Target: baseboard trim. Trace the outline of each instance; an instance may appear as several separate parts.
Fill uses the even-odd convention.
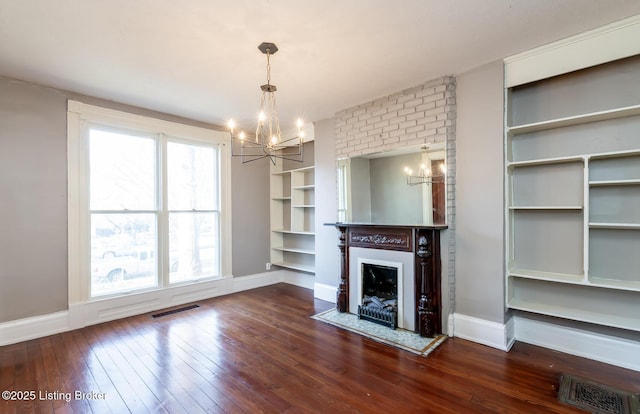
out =
[[[57,334],[69,330],[69,319],[67,310],[54,313],[23,319],[0,323],[0,346],[8,345],[36,338]]]
[[[273,271],[250,275],[237,277],[232,278],[232,288],[230,293],[234,293],[242,291],[249,290],[274,284],[279,283],[284,281],[284,270],[276,270]]]
[[[513,320],[511,319],[505,324],[489,321],[461,314],[455,313],[449,318],[450,324],[449,329],[449,333],[453,332],[453,336],[479,343],[505,351],[509,350],[515,341]]]
[[[203,282],[173,287],[158,291],[143,292],[126,296],[70,305],[68,310],[6,322],[0,324],[0,346],[3,346],[77,329],[87,326],[145,313],[224,295],[285,282],[313,290],[313,276],[282,270],[277,270],[269,272],[239,277],[229,277]]]
[[[283,282],[308,289],[313,290],[314,288],[315,279],[314,275],[286,270],[283,270]]]
[[[337,299],[337,287],[319,283],[315,283],[313,287],[314,291],[314,297],[318,299],[326,301],[332,303],[336,303]]]
[[[638,356],[640,352],[640,342],[591,332],[579,329],[566,327],[546,322],[538,321],[516,316],[515,321],[516,340],[523,342],[590,359],[640,372],[640,360]]]

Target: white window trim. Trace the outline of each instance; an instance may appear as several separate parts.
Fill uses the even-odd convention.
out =
[[[170,136],[183,137],[211,144],[220,144],[220,242],[221,274],[222,278],[231,278],[232,249],[231,234],[231,168],[228,133],[128,113],[69,100],[67,116],[68,223],[68,301],[70,306],[89,302],[97,299],[91,299],[88,275],[90,270],[88,247],[85,239],[88,229],[87,215],[83,213],[88,210],[87,199],[82,197],[86,187],[88,149],[83,137],[90,122],[157,132]],[[172,287],[165,287],[158,290],[170,289]],[[203,283],[196,281],[191,284]]]

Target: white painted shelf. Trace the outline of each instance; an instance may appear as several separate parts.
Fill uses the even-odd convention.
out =
[[[315,273],[315,222],[314,218],[315,210],[315,168],[311,166],[295,169],[281,170],[283,162],[279,161],[276,166],[272,166],[271,181],[271,246],[270,260],[273,265],[290,269],[312,273]]]
[[[581,210],[584,208],[581,206],[575,205],[577,206],[510,206],[509,209],[512,210]]]
[[[640,319],[635,315],[624,316],[617,314],[609,314],[598,311],[591,311],[591,310],[559,305],[552,305],[544,303],[515,299],[511,299],[508,303],[508,307],[514,309],[542,314],[555,317],[564,318],[585,322],[598,324],[618,328],[640,331]]]
[[[507,167],[523,167],[540,165],[551,164],[556,164],[572,162],[581,161],[585,159],[581,156],[569,156],[565,157],[558,157],[535,159],[531,160],[515,161],[507,161]]]
[[[306,235],[310,235],[312,236],[316,234],[314,232],[302,231],[294,231],[286,229],[272,229],[272,233],[273,232],[288,234]]]
[[[584,274],[564,274],[560,273],[546,272],[523,269],[513,269],[508,272],[508,277],[517,277],[524,278],[547,281],[561,282],[570,283],[583,284],[585,280]]]
[[[640,230],[640,223],[607,223],[589,222],[589,228],[596,229],[610,229],[631,230]]]
[[[313,250],[306,250],[297,248],[277,247],[272,247],[273,249],[282,251],[289,252],[304,254],[311,255],[315,255],[315,251]]]
[[[640,179],[628,179],[624,180],[613,180],[593,181],[589,181],[589,185],[593,187],[606,186],[617,186],[640,185]]]
[[[282,261],[284,262],[273,262],[272,265],[289,269],[302,271],[310,273],[314,273],[315,271],[315,266],[311,265],[306,265],[296,262],[288,262]]]
[[[527,124],[509,127],[506,131],[510,134],[523,134],[570,126],[579,125],[587,123],[626,117],[640,115],[640,105],[635,105],[626,107],[590,113],[567,117],[560,118]]]
[[[506,156],[505,164],[506,286],[505,301],[508,308],[629,330],[640,331],[640,209],[640,136],[637,132],[637,121],[640,111],[640,104],[505,127],[504,145]],[[572,97],[558,98],[557,83],[541,83],[535,89],[515,88],[508,91],[507,119],[524,119],[529,110],[543,114],[563,113],[569,106],[586,107]],[[594,81],[592,96],[608,95],[601,81]],[[603,99],[602,105],[615,101],[609,96]],[[562,81],[574,87],[571,78]],[[627,85],[618,85],[619,90],[626,90]],[[615,82],[615,74],[606,79]],[[581,88],[592,87],[581,83]]]

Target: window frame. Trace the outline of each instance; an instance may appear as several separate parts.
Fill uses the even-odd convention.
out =
[[[126,295],[169,289],[180,286],[211,281],[211,278],[170,284],[168,275],[159,274],[158,286],[128,293],[117,293],[113,295],[92,298],[90,288],[90,222],[91,212],[89,204],[89,150],[88,139],[90,126],[112,127],[118,130],[138,131],[142,134],[157,136],[158,171],[160,175],[160,196],[165,197],[167,165],[162,154],[166,152],[167,141],[218,146],[219,173],[220,267],[220,276],[214,279],[231,278],[231,166],[228,142],[229,138],[228,133],[115,110],[88,104],[69,99],[67,111],[68,213],[68,295],[69,305],[122,297]],[[164,257],[166,241],[166,235],[159,233],[158,256]],[[161,205],[158,207],[160,221],[168,214]],[[158,263],[160,267],[164,259],[160,258]]]

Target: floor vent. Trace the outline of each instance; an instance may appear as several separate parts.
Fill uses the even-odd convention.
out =
[[[600,414],[640,414],[640,395],[601,384],[585,379],[564,374],[561,378],[558,399],[563,402],[593,413]]]
[[[181,312],[197,308],[200,306],[196,304],[193,305],[185,306],[186,307],[177,308],[166,311],[151,315],[154,318],[162,317],[165,316],[170,315]]]

